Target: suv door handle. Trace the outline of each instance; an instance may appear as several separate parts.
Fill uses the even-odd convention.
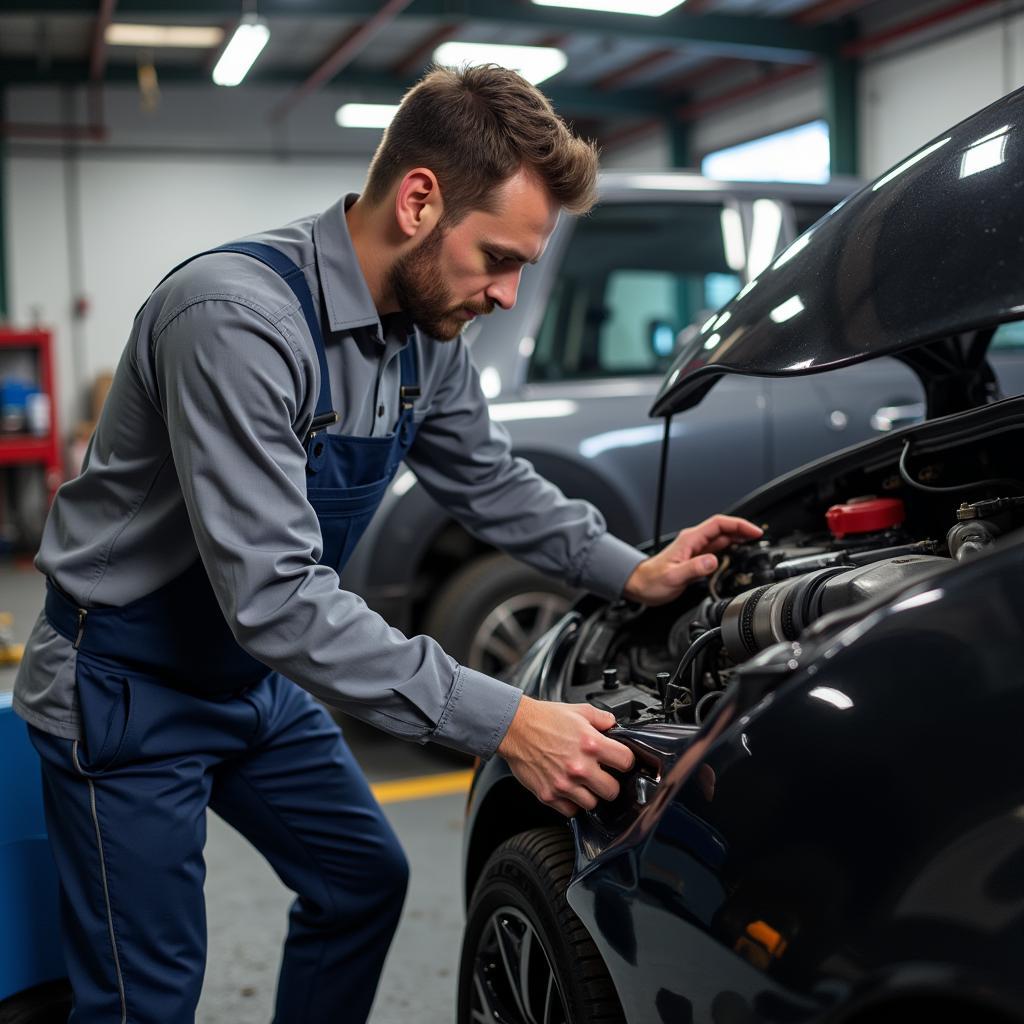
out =
[[[879,408],[870,419],[870,424],[873,429],[879,432],[888,432],[922,422],[925,417],[925,405],[922,401],[902,405],[884,406]]]

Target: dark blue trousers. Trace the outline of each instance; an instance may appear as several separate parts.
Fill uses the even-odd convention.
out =
[[[275,1024],[337,1024],[365,1021],[400,913],[409,873],[405,857],[334,721],[309,695],[276,673],[238,695],[214,699],[192,696],[136,676],[129,687],[92,658],[86,672],[79,666],[80,695],[89,706],[90,725],[81,744],[30,730],[42,759],[47,823],[60,878],[63,945],[75,1000],[70,1024],[186,1024],[193,1021],[203,979],[206,950],[203,850],[209,806],[261,851],[285,884],[296,892],[278,983]]]

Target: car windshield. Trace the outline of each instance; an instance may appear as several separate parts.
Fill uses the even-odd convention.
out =
[[[738,214],[719,203],[656,203],[604,205],[576,223],[541,326],[530,371],[531,380],[558,380],[662,373],[671,360],[679,331],[729,300],[741,287],[741,278],[729,262],[726,239],[732,217],[738,225]]]

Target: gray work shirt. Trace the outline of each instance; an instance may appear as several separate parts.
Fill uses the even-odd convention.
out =
[[[441,743],[487,758],[502,739],[521,699],[518,689],[456,663],[428,636],[407,638],[343,588],[334,570],[317,564],[322,545],[319,523],[305,496],[305,438],[318,400],[320,376],[315,347],[294,294],[273,271],[246,255],[218,253],[199,257],[158,286],[137,316],[80,476],[59,488],[35,564],[82,606],[122,606],[168,583],[201,557],[226,621],[244,650],[325,701],[400,737]],[[399,415],[400,349],[416,344],[422,394],[415,406],[418,433],[406,461],[420,483],[478,538],[605,596],[616,597],[643,554],[608,534],[600,513],[584,501],[570,500],[511,452],[505,429],[492,422],[464,341],[440,342],[413,331],[404,316],[379,318],[350,240],[344,213],[352,195],[321,214],[257,236],[302,267],[314,298],[326,317],[324,331],[333,400],[341,421],[332,431],[364,436],[390,433]],[[79,737],[74,648],[40,616],[34,627],[15,683],[14,709],[35,727],[66,738]]]

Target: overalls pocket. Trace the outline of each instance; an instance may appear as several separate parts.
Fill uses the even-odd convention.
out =
[[[340,570],[344,565],[361,535],[372,518],[392,477],[386,476],[369,484],[352,487],[307,487],[307,498],[314,509],[320,522],[323,546],[323,552],[320,562]]]
[[[78,766],[84,775],[96,775],[114,766],[124,752],[131,728],[133,704],[133,687],[129,678],[110,665],[79,652],[76,669],[76,679],[80,718],[82,723],[82,739],[78,746]]]

